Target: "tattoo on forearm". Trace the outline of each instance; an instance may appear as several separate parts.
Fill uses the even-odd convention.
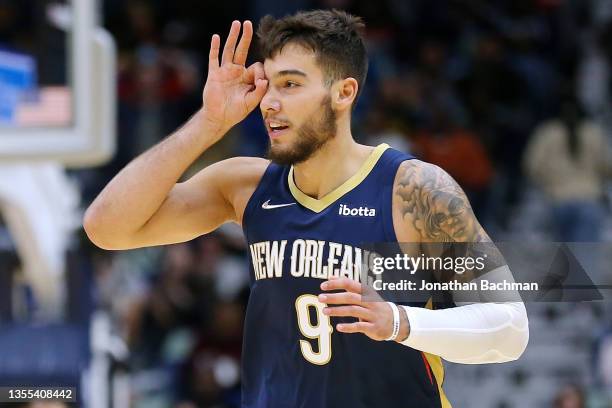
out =
[[[436,166],[410,160],[405,162],[401,165],[395,192],[400,197],[402,217],[412,224],[423,240],[438,242],[479,242],[488,240],[484,232],[478,223],[469,204],[467,197],[457,183],[446,173]]]

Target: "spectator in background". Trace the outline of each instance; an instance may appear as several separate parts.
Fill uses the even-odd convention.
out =
[[[600,389],[607,391],[612,398],[612,328],[610,328],[602,334],[597,340],[594,352],[594,364],[595,382]]]
[[[491,163],[484,147],[476,135],[468,129],[463,129],[455,126],[443,108],[437,107],[433,112],[431,123],[428,127],[417,133],[415,139],[415,151],[419,158],[442,167],[459,183],[466,193],[472,205],[475,214],[481,220],[486,217],[486,207],[489,189],[493,176],[493,171]]]
[[[604,214],[602,205],[604,182],[612,173],[612,156],[602,129],[595,123],[584,118],[578,103],[573,99],[563,101],[561,106],[560,117],[547,122],[538,127],[533,133],[524,157],[525,170],[532,182],[544,191],[551,202],[558,240],[563,242],[596,241],[600,239],[601,225]]]
[[[167,246],[161,268],[149,294],[141,305],[136,306],[138,317],[132,320],[133,327],[129,330],[132,336],[129,343],[132,345],[136,364],[149,368],[165,364],[167,359],[163,352],[165,342],[173,331],[184,327],[189,328],[198,328],[208,323],[210,314],[205,312],[210,310],[216,299],[212,285],[212,281],[206,277],[196,273],[195,255],[189,243]]]
[[[468,67],[456,83],[465,104],[470,120],[470,126],[478,135],[494,164],[497,182],[495,186],[497,202],[494,208],[496,218],[505,228],[511,211],[520,201],[522,189],[522,176],[517,158],[522,156],[528,135],[534,122],[532,117],[533,113],[529,106],[528,85],[516,69],[516,60],[507,38],[497,32],[489,30],[484,30],[472,40],[472,52],[468,60]]]
[[[149,292],[141,301],[135,301],[129,314],[128,341],[132,350],[131,367],[137,370],[149,370],[162,369],[172,385],[170,398],[187,406],[207,407],[211,406],[236,407],[240,405],[240,359],[244,310],[248,295],[245,291],[248,278],[241,259],[235,259],[231,240],[219,234],[209,234],[191,242],[166,246]]]
[[[184,399],[195,402],[198,407],[214,406],[235,407],[240,406],[241,393],[240,386],[240,362],[242,342],[242,329],[244,321],[244,305],[234,301],[229,302],[219,302],[214,307],[214,315],[211,325],[202,332],[195,346],[184,367],[181,383],[182,392]]]
[[[586,111],[608,129],[612,129],[612,79],[609,74],[612,68],[612,22],[608,22],[607,24],[599,28],[593,36],[594,40],[589,42],[586,47],[580,67],[577,80],[579,87],[578,91],[581,101],[584,105]]]
[[[563,387],[557,394],[554,399],[553,408],[585,408],[585,399],[584,392],[580,386],[575,384],[570,384]]]

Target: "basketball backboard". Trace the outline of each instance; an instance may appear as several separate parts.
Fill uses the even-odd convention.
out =
[[[96,0],[30,0],[27,8],[14,6],[15,15],[11,15],[11,4],[21,0],[9,0],[8,5],[3,5],[15,21],[12,33],[0,40],[0,162],[43,160],[58,161],[69,167],[88,166],[102,163],[114,153],[115,141],[115,117],[116,95],[115,49],[112,37],[97,25],[96,11],[97,7]]]

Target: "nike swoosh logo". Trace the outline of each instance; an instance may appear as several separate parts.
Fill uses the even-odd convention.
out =
[[[268,200],[262,204],[262,208],[268,210],[268,209],[272,209],[284,207],[294,205],[297,203],[293,202],[295,203],[279,204],[269,204],[270,200]]]

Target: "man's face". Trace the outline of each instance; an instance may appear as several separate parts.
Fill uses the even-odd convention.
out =
[[[268,90],[262,100],[260,106],[270,140],[269,158],[276,163],[287,165],[300,163],[308,159],[321,147],[336,135],[336,113],[332,108],[330,89],[325,86],[323,73],[317,64],[314,53],[298,45],[288,44],[273,58],[264,60],[265,75],[269,82]]]

